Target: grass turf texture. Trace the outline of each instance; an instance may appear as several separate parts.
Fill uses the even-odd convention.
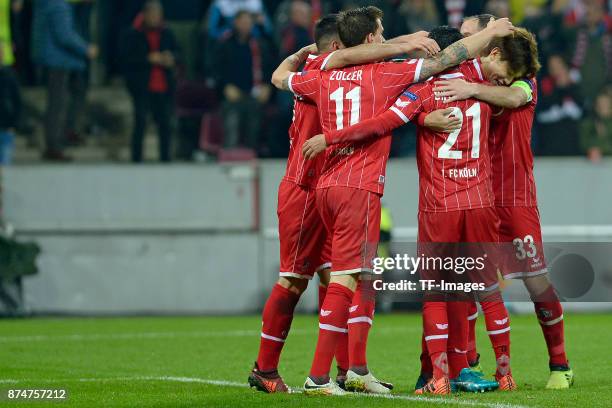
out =
[[[512,321],[512,368],[520,390],[512,393],[458,394],[448,397],[419,398],[411,393],[419,370],[418,356],[420,352],[421,320],[416,314],[376,315],[368,350],[369,362],[374,374],[395,384],[394,399],[358,396],[325,398],[299,395],[268,395],[246,388],[246,379],[258,349],[260,322],[259,316],[241,317],[78,318],[54,319],[0,320],[0,406],[56,406],[58,402],[8,402],[5,396],[9,388],[68,389],[69,399],[58,406],[172,406],[205,406],[249,407],[266,406],[315,407],[394,406],[414,406],[563,407],[608,407],[612,399],[610,346],[612,342],[612,315],[566,315],[566,344],[577,382],[571,390],[551,391],[543,389],[548,376],[546,348],[535,316],[513,316]],[[280,372],[291,387],[302,385],[309,368],[316,341],[316,316],[297,316],[281,360]],[[486,374],[491,375],[494,370],[494,360],[483,323],[479,318],[478,333],[479,350]]]

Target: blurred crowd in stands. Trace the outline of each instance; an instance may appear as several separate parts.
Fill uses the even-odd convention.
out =
[[[287,132],[292,116],[292,95],[275,92],[268,82],[272,71],[283,58],[313,41],[313,24],[322,15],[342,9],[371,4],[383,9],[386,38],[446,24],[459,26],[465,17],[485,12],[512,19],[514,24],[526,27],[537,35],[543,67],[539,81],[540,95],[532,144],[536,155],[564,156],[583,155],[594,161],[612,153],[612,21],[610,0],[207,0],[0,0],[0,163],[9,162],[15,134],[33,131],[18,90],[28,87],[45,87],[47,104],[41,119],[44,138],[42,158],[53,161],[70,161],[65,148],[86,141],[95,118],[87,108],[87,96],[100,86],[124,86],[130,96],[133,110],[129,132],[131,161],[143,161],[143,143],[149,118],[156,126],[160,161],[218,158],[284,157],[289,149]],[[409,125],[397,132],[403,136],[393,138],[392,156],[399,157],[415,154],[414,129]]]

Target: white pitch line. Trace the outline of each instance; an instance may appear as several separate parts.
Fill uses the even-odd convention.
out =
[[[183,337],[188,338],[227,337],[259,337],[260,332],[255,330],[234,330],[230,331],[213,331],[205,332],[201,331],[191,332],[155,332],[100,334],[81,334],[59,335],[55,336],[51,335],[6,336],[0,336],[0,343],[21,342],[62,341],[85,341],[108,340],[150,339],[177,338]],[[407,327],[390,328],[382,327],[377,329],[377,333],[386,334],[400,332],[419,332],[422,330],[420,326],[415,328]],[[290,335],[300,335],[317,334],[316,327],[310,329],[291,329]]]
[[[81,382],[105,382],[138,381],[160,381],[186,383],[196,383],[217,386],[228,387],[245,388],[249,386],[245,383],[229,381],[208,379],[193,377],[167,376],[135,376],[133,377],[93,378],[63,379],[40,379],[36,380],[30,379],[0,379],[0,384],[5,383],[15,384],[18,383],[58,383]],[[485,402],[481,402],[470,400],[447,399],[441,398],[421,397],[405,395],[388,395],[366,394],[352,394],[346,397],[353,398],[361,398],[401,400],[423,403],[445,405],[456,405],[495,408],[530,408],[526,406],[505,403]],[[298,390],[301,387],[291,387]]]

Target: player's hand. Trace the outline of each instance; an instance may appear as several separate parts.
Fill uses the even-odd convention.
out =
[[[509,35],[513,33],[516,28],[513,25],[511,21],[507,18],[501,18],[496,20],[492,17],[487,26],[487,29],[491,30],[494,36],[499,37],[504,37]]]
[[[455,131],[461,127],[461,120],[452,114],[454,109],[448,108],[433,111],[426,116],[424,122],[425,127],[437,132],[441,132],[448,133]]]
[[[295,55],[298,57],[301,62],[305,61],[309,54],[318,54],[318,50],[316,44],[317,43],[313,43],[300,49]]]
[[[475,91],[473,83],[469,83],[461,79],[456,79],[452,80],[436,81],[433,90],[436,98],[443,98],[445,103],[448,103],[456,101],[463,100],[473,97]]]
[[[404,50],[405,53],[411,53],[415,51],[422,51],[426,52],[430,57],[440,52],[440,48],[438,44],[434,39],[428,38],[429,33],[425,31],[420,31],[415,33],[408,36],[408,40],[400,44]]]
[[[302,150],[304,157],[308,160],[312,159],[322,152],[327,148],[327,145],[324,134],[319,134],[307,140],[303,145]]]

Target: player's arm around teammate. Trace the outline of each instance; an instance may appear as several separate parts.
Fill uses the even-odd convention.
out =
[[[520,107],[531,101],[532,97],[532,91],[530,85],[524,80],[515,81],[510,87],[504,86],[493,86],[476,83],[470,83],[460,79],[441,81],[437,82],[434,90],[437,96],[445,98],[450,102],[472,98],[478,99],[499,107],[513,109]]]

